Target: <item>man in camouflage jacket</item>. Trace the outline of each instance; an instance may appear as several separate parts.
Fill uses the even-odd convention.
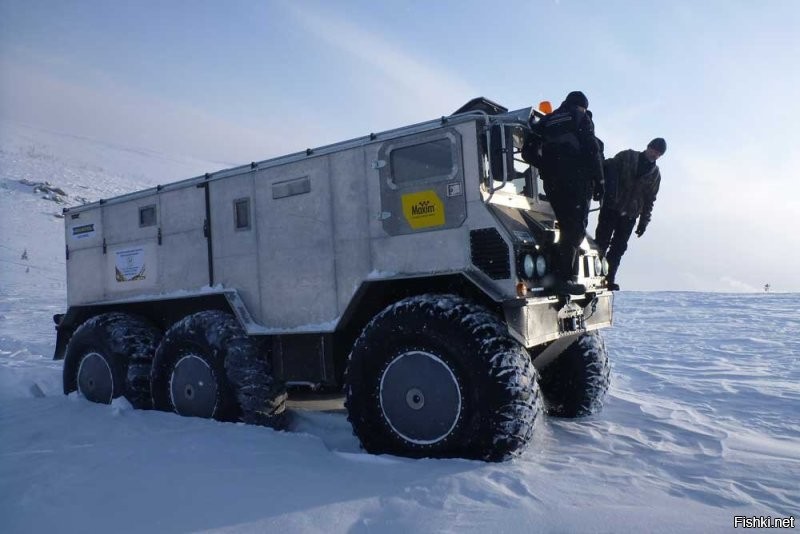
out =
[[[660,186],[661,177],[659,167],[654,163],[666,150],[666,141],[662,138],[656,138],[649,143],[646,150],[641,152],[630,149],[619,153],[611,159],[606,160],[604,165],[606,186],[607,187],[595,234],[595,239],[602,255],[607,259],[609,266],[609,273],[607,279],[609,289],[618,290],[619,286],[616,282],[616,275],[621,259],[627,248],[627,243],[638,218],[637,237],[641,237],[650,222],[654,203]]]

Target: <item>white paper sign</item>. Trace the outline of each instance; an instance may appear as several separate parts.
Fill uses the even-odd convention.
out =
[[[141,247],[121,250],[116,251],[115,264],[115,273],[116,281],[120,283],[143,280],[146,280],[146,271],[145,250]]]

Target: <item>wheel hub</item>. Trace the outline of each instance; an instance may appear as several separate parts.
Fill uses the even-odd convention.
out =
[[[104,357],[100,354],[96,352],[92,352],[85,355],[81,361],[78,371],[77,384],[79,393],[92,402],[110,404],[113,397],[114,389],[114,381],[110,366]]]
[[[423,408],[425,403],[424,395],[420,389],[415,387],[410,389],[409,390],[406,395],[406,401],[409,407],[414,410],[419,410]]]
[[[380,387],[380,401],[383,414],[390,427],[402,438],[412,443],[428,445],[436,443],[446,438],[455,428],[461,413],[461,393],[458,381],[447,363],[435,355],[424,351],[415,350],[405,352],[397,356],[386,368],[381,376]]]
[[[209,418],[214,416],[217,406],[217,398],[218,388],[215,375],[213,371],[206,361],[196,354],[190,354],[182,357],[175,365],[170,379],[170,391],[172,402],[176,412],[181,415]]]

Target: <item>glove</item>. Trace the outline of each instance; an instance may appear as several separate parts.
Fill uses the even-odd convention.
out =
[[[593,200],[600,202],[602,201],[604,196],[605,192],[604,186],[602,182],[595,182],[594,187],[593,196]]]
[[[637,236],[637,237],[641,237],[645,232],[647,225],[645,225],[639,224],[635,232]]]

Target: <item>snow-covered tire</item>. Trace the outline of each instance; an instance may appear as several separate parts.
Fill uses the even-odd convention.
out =
[[[151,373],[151,382],[154,404],[157,409],[176,412],[181,415],[211,418],[224,421],[236,421],[280,428],[285,425],[285,405],[287,397],[284,384],[274,379],[263,343],[259,339],[247,336],[232,314],[216,310],[208,310],[189,315],[169,328],[157,349]]]
[[[581,335],[571,344],[551,363],[540,371],[539,383],[542,393],[546,413],[551,416],[573,418],[591,415],[601,411],[610,382],[610,362],[602,336],[597,332],[590,332]]]
[[[346,371],[346,409],[355,434],[368,452],[417,457],[460,457],[493,461],[502,461],[520,453],[531,439],[540,404],[536,372],[525,349],[509,335],[506,325],[487,309],[454,295],[422,295],[408,298],[386,308],[372,319],[354,344]]]
[[[68,394],[77,390],[91,402],[110,403],[112,399],[124,395],[134,407],[145,409],[152,408],[149,375],[153,357],[161,335],[160,331],[147,320],[141,317],[121,312],[112,312],[93,317],[82,324],[72,336],[66,350],[63,374],[64,393]]]

